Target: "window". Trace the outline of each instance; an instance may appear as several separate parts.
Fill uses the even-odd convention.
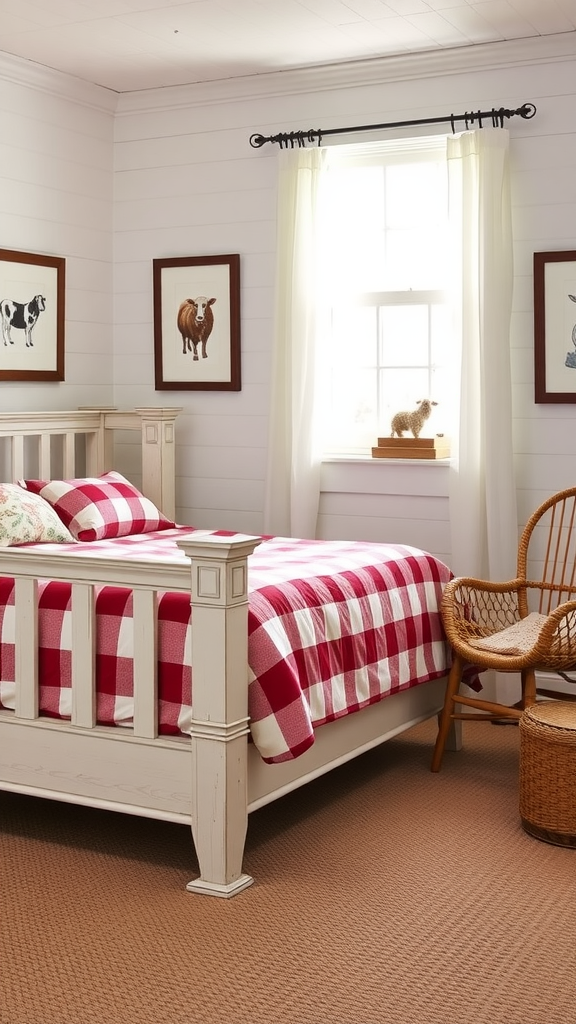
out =
[[[389,435],[391,417],[401,408],[414,408],[419,399],[430,398],[437,402],[434,431],[443,431],[450,405],[450,356],[453,332],[449,285],[450,265],[447,168],[444,138],[426,138],[330,148],[321,193],[322,327],[320,341],[323,390],[322,443],[324,454],[368,452],[379,436]]]

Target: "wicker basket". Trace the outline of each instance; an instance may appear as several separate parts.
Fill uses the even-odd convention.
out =
[[[520,737],[520,815],[524,829],[532,835],[549,843],[576,848],[576,704],[563,701],[548,701],[528,707],[522,714],[519,725]]]

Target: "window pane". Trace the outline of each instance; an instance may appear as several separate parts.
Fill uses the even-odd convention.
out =
[[[430,230],[423,229],[389,230],[386,234],[386,250],[385,281],[383,286],[387,290],[404,290],[441,289],[446,279],[446,239],[436,227]]]
[[[443,367],[441,370],[432,369],[431,374],[431,395],[434,401],[438,402],[438,407],[435,417],[435,421],[437,421],[437,430],[441,432],[446,432],[450,429],[449,425],[451,416],[451,412],[454,401],[455,391],[449,375]]]
[[[333,311],[333,332],[327,343],[331,348],[329,356],[336,370],[345,372],[352,366],[376,368],[377,360],[377,307],[359,306],[338,306]]]
[[[431,395],[439,404],[437,419],[440,425],[438,430],[449,431],[452,413],[452,408],[456,403],[460,367],[454,356],[455,347],[454,336],[453,314],[449,305],[432,305],[431,310]]]
[[[377,435],[377,379],[373,370],[359,369],[350,366],[346,369],[333,374],[329,390],[329,408],[324,424],[325,450],[342,450],[352,447],[368,447],[376,442],[370,439]]]
[[[412,164],[393,165],[386,168],[386,225],[391,228],[412,228],[418,231],[423,228],[437,227],[445,221],[447,196],[446,176],[443,164],[428,162]]]
[[[381,411],[379,419],[382,426],[380,436],[389,436],[391,432],[390,426],[393,415],[398,411],[415,409],[418,401],[429,397],[429,379],[427,370],[395,370],[387,369],[380,371],[380,391]]]
[[[386,170],[386,276],[384,285],[387,289],[432,288],[440,287],[445,276],[446,256],[447,184],[446,172],[443,164],[428,162],[390,166]]]
[[[384,206],[383,167],[335,168],[328,175],[328,193],[326,199],[324,215],[326,244],[324,253],[330,285],[337,295],[361,292],[375,288],[381,280],[384,261]]]
[[[381,337],[380,342],[380,361],[382,365],[393,366],[427,366],[429,357],[428,342],[428,306],[413,305],[409,306],[392,306],[380,308]]]

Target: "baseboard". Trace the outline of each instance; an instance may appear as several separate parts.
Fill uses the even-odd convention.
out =
[[[514,704],[520,697],[520,678],[519,673],[496,673],[495,689],[497,702],[508,704]],[[576,672],[574,675],[575,681],[572,685],[557,674],[552,672],[536,672],[536,679],[537,687],[543,687],[553,689],[568,695],[574,695],[576,687]]]

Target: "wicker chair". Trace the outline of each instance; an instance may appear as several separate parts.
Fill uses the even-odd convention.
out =
[[[452,720],[492,721],[506,718],[519,719],[524,708],[534,704],[538,696],[576,700],[576,696],[537,686],[535,672],[543,671],[562,675],[576,668],[576,486],[549,497],[533,514],[522,531],[517,558],[517,579],[498,583],[462,577],[454,579],[445,586],[441,610],[446,635],[452,649],[452,663],[431,766],[432,771],[439,771]],[[506,673],[519,672],[521,677],[521,698],[512,706],[489,701],[459,693],[464,668],[476,665],[480,671],[491,669]],[[470,707],[470,712],[455,711],[456,704]],[[528,570],[540,579],[530,579]]]

